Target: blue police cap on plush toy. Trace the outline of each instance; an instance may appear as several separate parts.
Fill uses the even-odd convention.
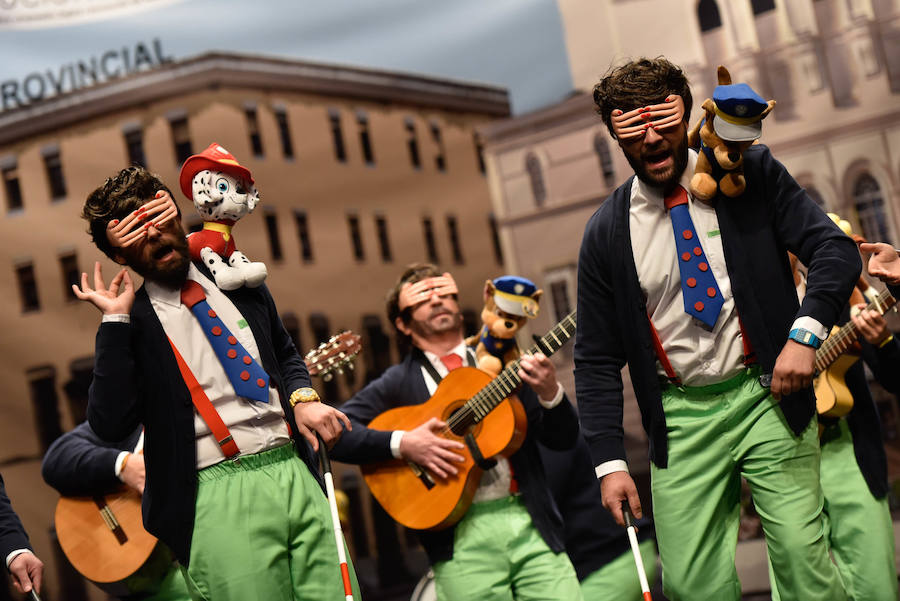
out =
[[[714,130],[722,139],[730,141],[750,141],[758,139],[761,135],[764,112],[769,104],[746,83],[736,83],[738,84],[720,85],[714,89],[713,98],[716,113],[713,123]]]
[[[539,303],[532,297],[537,290],[536,284],[524,277],[507,275],[492,280],[495,287],[494,301],[501,310],[511,314],[533,318],[537,316],[539,309]]]

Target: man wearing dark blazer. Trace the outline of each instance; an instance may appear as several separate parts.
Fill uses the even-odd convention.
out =
[[[547,487],[536,440],[555,448],[570,448],[577,438],[578,426],[574,411],[556,379],[555,370],[548,358],[541,353],[522,357],[520,376],[525,384],[518,393],[528,418],[527,434],[521,447],[507,460],[499,456],[497,465],[485,472],[466,515],[452,528],[417,533],[433,567],[438,598],[445,600],[541,599],[567,601],[582,599],[576,574],[564,550],[562,521]],[[454,464],[464,459],[457,452],[464,445],[439,435],[446,423],[434,418],[410,431],[383,431],[366,428],[372,419],[391,408],[425,403],[453,366],[474,365],[474,353],[465,346],[456,286],[451,276],[426,263],[407,267],[386,299],[388,318],[400,336],[413,345],[401,363],[390,368],[341,407],[353,423],[353,431],[345,432],[331,453],[338,460],[359,464],[401,457],[423,466],[436,480],[452,477],[459,472]]]
[[[143,495],[145,484],[145,469],[143,453],[143,427],[139,426],[131,434],[121,441],[111,443],[100,439],[86,421],[56,439],[47,450],[42,461],[42,474],[45,481],[63,496],[88,496],[101,495],[117,491],[123,484]],[[190,597],[183,577],[170,551],[160,542],[150,558],[129,585],[128,601],[188,601]]]
[[[15,587],[19,592],[26,593],[33,589],[40,593],[43,570],[43,562],[37,558],[30,546],[28,537],[20,520],[14,511],[6,492],[2,476],[0,476],[0,554],[5,560],[6,565]]]
[[[144,284],[136,293],[127,269],[122,269],[107,286],[97,262],[92,288],[85,273],[75,291],[79,299],[93,303],[103,314],[96,341],[94,376],[89,393],[88,419],[93,431],[106,441],[121,441],[143,423],[145,431],[146,484],[143,499],[144,524],[148,531],[167,544],[178,560],[193,598],[222,600],[259,598],[285,600],[344,596],[344,588],[327,502],[317,478],[313,451],[318,433],[329,445],[340,435],[345,415],[319,401],[310,385],[308,371],[281,322],[273,300],[265,286],[224,291],[217,288],[202,265],[191,264],[178,210],[166,185],[140,167],[130,167],[109,179],[88,197],[83,212],[95,244],[116,262],[132,268],[144,277]]]
[[[763,146],[753,145],[743,153],[746,190],[734,199],[719,195],[707,204],[687,194],[696,158],[686,138],[692,100],[684,73],[664,58],[635,60],[610,71],[593,90],[599,113],[636,173],[604,202],[587,224],[579,257],[575,374],[581,421],[601,483],[603,503],[621,524],[621,502],[626,501],[640,515],[640,501],[625,462],[622,426],[622,369],[627,363],[650,446],[653,503],[665,592],[670,599],[739,600],[741,591],[734,564],[741,476],[748,480],[761,517],[782,599],[846,599],[822,536],[822,497],[818,479],[818,449],[811,384],[815,349],[838,318],[861,267],[854,243],[834,225]],[[745,86],[728,89],[729,105],[718,106],[713,126],[734,139],[753,140],[762,128],[751,116],[767,104]],[[798,303],[786,251],[792,250],[809,268],[809,289],[801,307]]]

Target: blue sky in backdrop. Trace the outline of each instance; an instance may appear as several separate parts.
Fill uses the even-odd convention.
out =
[[[105,52],[159,39],[165,54],[177,60],[212,50],[251,53],[410,72],[497,85],[509,89],[513,111],[520,114],[551,104],[565,97],[572,89],[559,13],[554,0],[453,0],[445,3],[420,0],[259,0],[252,2],[233,0],[179,0],[157,8],[86,23],[39,29],[3,29],[0,33],[0,82],[23,79],[30,73],[56,71],[63,65],[101,55]]]

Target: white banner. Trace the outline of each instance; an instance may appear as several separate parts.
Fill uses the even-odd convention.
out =
[[[136,13],[140,11],[158,8],[182,0],[0,0],[0,29],[31,29],[63,26]]]

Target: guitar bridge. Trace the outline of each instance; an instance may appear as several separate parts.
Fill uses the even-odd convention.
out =
[[[416,476],[424,485],[429,490],[435,486],[435,482],[431,476],[423,467],[416,463],[411,461],[407,461],[410,468]]]

